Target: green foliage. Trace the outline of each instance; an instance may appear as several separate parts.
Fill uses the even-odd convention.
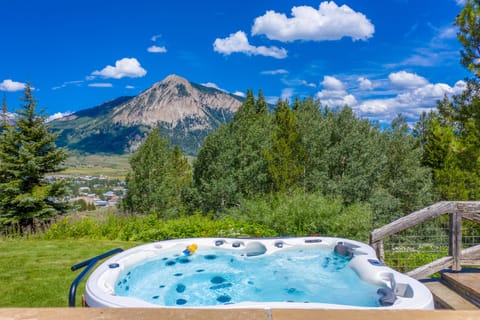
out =
[[[126,195],[122,202],[123,208],[131,212],[136,212],[145,214],[152,213],[157,213],[159,217],[164,218],[178,215],[182,210],[182,191],[190,181],[190,167],[186,158],[183,156],[178,147],[172,149],[169,145],[167,140],[161,137],[160,129],[158,128],[151,132],[139,149],[137,153],[132,156],[130,163],[132,169],[126,177],[127,191]]]
[[[91,217],[75,220],[64,218],[52,225],[50,229],[39,237],[46,239],[88,239],[109,240],[152,241],[176,238],[207,237],[242,237],[273,236],[277,234],[271,228],[263,226],[259,224],[251,223],[232,217],[227,217],[220,219],[214,219],[210,216],[205,216],[198,214],[165,220],[159,220],[156,214],[152,214],[144,216],[121,216],[109,212],[103,221],[97,218]]]
[[[480,0],[469,0],[456,18],[455,24],[459,27],[459,32],[457,33],[457,37],[464,50],[461,51],[461,64],[472,72],[476,77],[480,76]]]
[[[348,106],[337,110],[322,108],[320,102],[312,99],[295,100],[291,109],[287,101],[278,101],[274,114],[264,114],[264,108],[255,108],[259,103],[249,91],[243,105],[237,113],[233,121],[207,138],[194,165],[193,186],[190,199],[196,199],[194,207],[201,208],[204,212],[213,211],[218,213],[235,206],[240,212],[248,202],[276,192],[289,193],[299,190],[309,193],[319,193],[330,198],[342,199],[344,206],[365,203],[372,211],[374,224],[389,221],[431,203],[432,197],[431,171],[423,165],[421,144],[412,134],[402,116],[395,119],[390,130],[381,131],[367,120],[359,119]]]
[[[251,223],[271,227],[279,236],[302,236],[315,234],[323,236],[335,236],[346,237],[363,241],[367,241],[372,224],[371,212],[368,205],[355,205],[345,206],[341,199],[331,199],[316,193],[306,193],[298,191],[293,193],[279,193],[244,201],[240,207],[234,207],[227,210],[224,215],[237,217]]]
[[[0,222],[7,225],[16,224],[23,226],[32,225],[34,221],[48,220],[56,215],[65,211],[66,207],[65,203],[61,201],[65,191],[64,182],[54,182],[50,183],[45,180],[45,175],[61,171],[60,165],[66,160],[67,155],[64,149],[56,147],[55,142],[58,135],[51,133],[45,122],[46,118],[42,112],[37,110],[37,103],[32,94],[31,86],[27,85],[22,99],[25,103],[17,112],[17,117],[13,126],[4,120],[2,124],[3,130],[0,137]]]
[[[221,127],[215,132],[208,136],[203,145],[193,166],[193,186],[194,194],[191,198],[195,199],[192,206],[200,208],[205,212],[212,211],[220,211],[228,207],[238,205],[243,197],[250,197],[267,192],[270,186],[267,169],[267,162],[264,157],[263,151],[269,148],[271,131],[271,120],[265,110],[265,102],[261,96],[256,102],[252,92],[248,90],[246,99],[229,124]]]
[[[480,196],[480,112],[480,84],[471,79],[467,84],[467,88],[462,94],[455,96],[450,100],[446,98],[437,105],[438,113],[430,114],[426,121],[427,123],[425,133],[423,162],[432,169],[436,191],[442,200],[477,200]]]
[[[432,178],[430,169],[422,165],[422,159],[423,153],[419,143],[410,132],[405,118],[400,116],[392,121],[391,129],[387,129],[383,134],[384,147],[383,154],[383,161],[379,161],[381,165],[380,174],[377,180],[377,187],[371,200],[373,210],[376,212],[377,222],[381,224],[386,223],[401,217],[406,213],[410,213],[431,203],[433,199],[433,191]]]
[[[274,128],[270,150],[265,150],[265,157],[268,163],[268,171],[272,180],[273,190],[282,192],[296,187],[302,184],[305,172],[304,162],[305,154],[299,133],[295,113],[290,108],[287,101],[279,101],[275,109]]]

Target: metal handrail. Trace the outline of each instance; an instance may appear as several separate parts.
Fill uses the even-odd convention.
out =
[[[115,254],[123,251],[123,248],[116,248],[100,255],[91,258],[81,262],[71,267],[71,271],[75,271],[86,266],[86,267],[75,279],[72,283],[70,287],[69,294],[69,307],[75,307],[76,293],[77,287],[80,282],[84,277],[95,265],[98,261]]]

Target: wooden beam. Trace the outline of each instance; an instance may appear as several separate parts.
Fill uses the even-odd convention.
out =
[[[407,272],[407,275],[416,279],[421,279],[426,278],[430,275],[452,266],[454,260],[452,256],[448,256],[436,260],[430,263]]]
[[[462,213],[462,217],[465,219],[475,222],[480,223],[480,214],[476,213]]]
[[[451,213],[450,217],[449,236],[449,255],[453,257],[453,263],[451,267],[452,271],[460,271],[461,269],[460,258],[461,260],[462,240],[462,214],[455,212],[456,213]]]
[[[414,212],[380,228],[373,230],[370,236],[371,242],[372,243],[382,240],[387,237],[431,219],[438,216],[448,213],[455,212],[456,206],[455,202],[438,202],[431,206]]]
[[[480,201],[459,201],[455,202],[456,206],[456,211],[463,214],[466,213],[480,213]]]

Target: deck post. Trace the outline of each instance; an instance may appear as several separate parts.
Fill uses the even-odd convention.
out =
[[[452,271],[459,271],[462,269],[461,264],[462,239],[462,214],[456,210],[450,214],[450,219],[449,242],[449,255],[453,258]]]

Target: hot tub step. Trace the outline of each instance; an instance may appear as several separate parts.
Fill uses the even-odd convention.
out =
[[[436,309],[442,309],[465,310],[479,310],[476,306],[464,298],[456,292],[448,287],[444,284],[438,279],[430,281],[424,283],[429,289],[434,297]]]
[[[451,288],[457,292],[463,297],[478,307],[480,307],[480,269],[466,269],[460,272],[443,272],[441,275],[441,281]]]

